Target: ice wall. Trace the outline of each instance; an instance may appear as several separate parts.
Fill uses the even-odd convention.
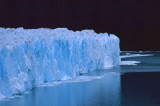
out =
[[[92,30],[72,31],[65,28],[49,29],[44,28],[36,29],[25,29],[21,28],[13,29],[9,28],[5,29],[0,27],[0,99],[6,97],[10,96],[15,94],[22,93],[38,85],[55,80],[64,80],[71,79],[82,73],[87,73],[88,71],[92,71],[98,69],[102,69],[118,65],[120,60],[119,55],[120,50],[119,47],[119,39],[115,35],[104,33],[97,34]]]

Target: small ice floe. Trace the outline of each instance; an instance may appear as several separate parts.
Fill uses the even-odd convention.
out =
[[[125,58],[132,57],[136,57],[149,56],[153,56],[153,54],[130,54],[126,55],[120,56],[120,58]]]
[[[119,65],[136,65],[142,62],[138,61],[121,61]]]

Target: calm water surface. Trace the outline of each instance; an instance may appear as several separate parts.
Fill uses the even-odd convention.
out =
[[[154,56],[146,57],[133,57],[121,59],[124,61],[140,61],[141,63],[137,65],[133,66],[128,66],[126,65],[105,70],[97,70],[81,76],[74,80],[68,81],[63,81],[58,84],[54,86],[48,86],[38,87],[33,89],[28,93],[23,94],[13,98],[7,99],[0,101],[0,106],[160,106],[160,52],[147,52],[147,54],[154,54]],[[146,54],[145,52],[141,54]],[[55,84],[50,84],[53,85]]]

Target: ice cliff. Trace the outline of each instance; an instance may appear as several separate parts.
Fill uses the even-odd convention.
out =
[[[120,50],[119,47],[119,38],[112,34],[108,35],[107,33],[101,33],[97,34],[92,30],[72,31],[65,28],[49,29],[44,28],[36,29],[30,29],[16,28],[18,29],[10,28],[0,28],[0,99],[17,94],[22,93],[33,88],[33,87],[37,86],[46,82],[50,82],[54,80],[64,80],[71,79],[77,76],[82,73],[87,73],[88,71],[92,71],[98,69],[102,69],[118,65],[120,60],[119,55]]]

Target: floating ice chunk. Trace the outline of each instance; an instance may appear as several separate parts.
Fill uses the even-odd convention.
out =
[[[122,61],[118,64],[121,65],[136,65],[142,62],[136,61]]]
[[[153,54],[128,54],[126,55],[120,56],[120,58],[125,58],[132,57],[136,57],[149,56],[153,56]]]

